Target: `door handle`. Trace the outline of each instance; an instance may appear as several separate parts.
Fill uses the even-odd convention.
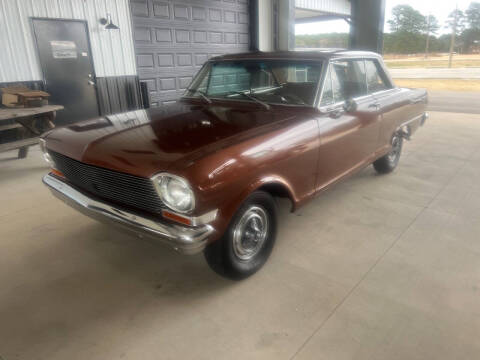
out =
[[[339,109],[334,109],[329,112],[329,117],[333,119],[337,119],[341,117],[344,113],[344,111]]]
[[[90,80],[88,80],[88,84],[92,86],[95,86],[96,84],[94,81]]]

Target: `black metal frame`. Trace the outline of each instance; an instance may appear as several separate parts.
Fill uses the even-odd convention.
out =
[[[250,0],[249,5],[249,13],[250,35],[250,42],[249,46],[251,51],[259,51],[259,0]]]
[[[365,4],[361,4],[361,0],[351,0],[351,7],[352,11],[351,22],[351,26],[349,40],[349,48],[354,49],[359,49],[359,45],[356,37],[358,30],[361,26],[366,27],[371,25],[373,21],[377,21],[375,25],[377,33],[377,37],[375,46],[370,46],[366,49],[362,46],[361,50],[367,50],[374,51],[381,54],[383,52],[384,30],[385,8],[385,4],[386,0],[377,0],[379,7],[378,20],[374,15],[372,20],[371,12],[366,20],[364,17],[360,19],[359,14],[360,10],[365,8],[369,9],[372,8]],[[363,21],[363,25],[362,24],[360,21]],[[367,24],[367,19],[368,21],[368,25]]]

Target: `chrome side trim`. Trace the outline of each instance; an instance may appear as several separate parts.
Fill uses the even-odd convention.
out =
[[[100,201],[93,199],[78,191],[66,183],[48,174],[44,176],[43,181],[55,196],[63,201],[68,205],[84,214],[96,220],[118,226],[141,237],[145,236],[162,242],[174,249],[185,254],[194,254],[200,252],[206,247],[208,238],[214,230],[212,226],[207,224],[199,227],[190,227],[155,221],[132,213]]]
[[[194,217],[187,217],[191,222],[192,226],[197,226],[207,224],[215,220],[217,216],[218,212],[218,208],[204,214],[200,216]]]

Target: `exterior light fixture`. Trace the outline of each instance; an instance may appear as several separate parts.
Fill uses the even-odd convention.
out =
[[[100,20],[100,24],[105,25],[105,30],[116,30],[120,28],[112,22],[111,15],[110,13],[107,13],[107,17],[105,18],[101,18]]]

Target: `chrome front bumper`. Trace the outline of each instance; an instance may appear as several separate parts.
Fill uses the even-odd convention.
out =
[[[44,176],[43,181],[55,196],[63,201],[68,205],[93,219],[120,227],[141,237],[147,237],[159,240],[174,249],[185,254],[194,254],[202,251],[206,246],[208,237],[213,231],[213,227],[207,224],[196,227],[189,227],[151,220],[126,211],[109,204],[95,200],[89,197],[75,189],[68,184],[48,174]]]

